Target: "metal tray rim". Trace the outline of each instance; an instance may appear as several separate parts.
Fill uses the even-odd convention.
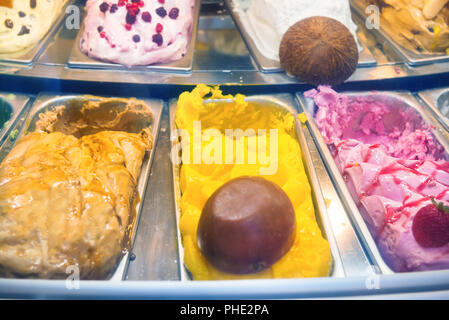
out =
[[[291,112],[295,118],[295,124],[298,142],[302,151],[302,156],[312,193],[312,198],[315,198],[314,204],[316,217],[321,220],[322,226],[321,231],[324,237],[328,240],[332,257],[332,266],[330,275],[324,278],[333,278],[346,277],[341,259],[340,253],[336,244],[336,239],[327,216],[327,209],[321,189],[317,179],[317,175],[311,159],[309,150],[304,135],[303,130],[297,118],[297,112],[294,106],[295,102],[293,98],[290,94],[276,94],[274,95],[259,95],[247,96],[245,100],[255,100],[262,99],[275,104]],[[191,281],[184,263],[184,251],[181,240],[181,236],[179,228],[179,220],[181,212],[179,202],[181,198],[181,194],[179,181],[180,171],[180,165],[172,164],[175,209],[176,213],[176,221],[178,241],[179,269],[181,276],[181,281]],[[176,125],[174,121],[177,99],[171,99],[169,103],[170,131],[176,130]],[[215,99],[212,101],[230,101],[230,99]],[[211,280],[208,282],[218,282],[226,280]],[[291,101],[289,106],[287,99]],[[250,282],[255,280],[246,280]],[[171,142],[173,147],[174,141]],[[209,101],[205,100],[206,104]]]
[[[313,298],[355,296],[364,295],[368,297],[388,293],[402,293],[407,297],[410,292],[422,292],[449,289],[449,271],[438,271],[416,272],[407,274],[385,275],[378,275],[379,289],[373,290],[367,288],[367,276],[344,278],[328,278],[278,279],[266,279],[223,281],[191,281],[187,282],[175,281],[127,281],[121,282],[80,280],[80,288],[76,290],[68,290],[66,280],[5,279],[0,279],[0,297],[7,298],[54,298],[52,297],[74,299],[98,297],[110,299],[136,298],[151,299],[193,299],[211,299],[224,298],[228,299],[255,298],[263,299],[284,298]]]
[[[422,100],[423,104],[430,108],[435,116],[445,128],[447,130],[449,130],[449,118],[443,115],[439,109],[437,104],[439,97],[448,92],[449,92],[449,88],[440,88],[438,89],[433,89],[421,91],[417,93],[418,99]]]

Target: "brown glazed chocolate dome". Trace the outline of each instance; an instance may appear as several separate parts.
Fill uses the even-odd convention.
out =
[[[216,268],[222,271],[235,274],[245,274],[258,272],[271,266],[284,255],[294,243],[296,232],[296,217],[292,203],[284,191],[275,184],[265,179],[257,177],[241,177],[230,181],[218,189],[208,200],[203,209],[198,226],[197,235],[199,248],[208,261]]]
[[[320,85],[329,85],[334,86],[342,83],[352,75],[357,68],[359,57],[357,43],[350,31],[341,23],[334,19],[316,16],[305,19],[298,22],[288,29],[284,35],[281,42],[279,55],[282,68],[288,73],[307,83],[315,86]]]

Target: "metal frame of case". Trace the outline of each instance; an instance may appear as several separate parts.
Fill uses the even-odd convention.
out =
[[[173,202],[172,168],[167,157],[170,145],[167,133],[170,129],[169,102],[167,98],[162,104],[159,139],[155,141],[153,167],[160,169],[155,172],[151,171],[146,196],[142,196],[142,212],[132,253],[137,253],[137,260],[130,263],[125,281],[80,281],[78,289],[72,289],[66,280],[0,279],[0,298],[67,298],[72,299],[87,298],[200,299],[231,299],[320,298],[357,297],[414,298],[418,297],[449,298],[449,270],[408,273],[382,274],[376,268],[368,247],[347,213],[347,207],[337,191],[324,163],[313,135],[307,127],[302,130],[327,208],[328,216],[345,276],[337,277],[302,279],[213,281],[181,281],[182,260],[179,259],[176,235],[175,206]],[[34,83],[44,83],[45,91],[54,91],[51,80],[67,84],[60,87],[63,95],[68,91],[87,91],[88,83],[97,83],[103,88],[118,84],[138,92],[149,89],[143,95],[150,96],[160,90],[170,91],[199,83],[209,83],[239,86],[243,94],[248,90],[262,94],[269,92],[293,92],[305,85],[281,72],[267,73],[261,72],[242,39],[232,19],[221,1],[218,11],[211,15],[201,15],[198,22],[197,44],[201,41],[201,48],[194,53],[191,73],[162,72],[155,70],[120,70],[68,68],[67,63],[80,30],[67,30],[62,23],[55,27],[39,54],[31,64],[7,63],[0,61],[0,79],[5,85],[10,78],[24,86],[19,89],[31,94]],[[364,35],[373,37],[373,42],[361,42],[371,50],[378,65],[358,69],[345,85],[350,88],[367,82],[374,88],[388,80],[396,80],[390,87],[413,80],[423,82],[427,79],[449,74],[449,61],[411,67],[406,59],[380,34],[367,34],[362,22],[358,17],[356,21]],[[214,49],[222,40],[229,48],[228,35],[243,49],[242,55],[224,54]],[[27,125],[20,115],[9,130],[19,130]],[[0,154],[14,143],[14,139],[6,136]],[[443,124],[443,120],[431,107],[436,103],[429,100],[429,112]],[[149,276],[143,271],[154,267],[158,271]],[[174,238],[165,239],[168,229]],[[224,70],[223,63],[222,59],[230,59]],[[77,82],[85,85],[78,88]],[[24,106],[23,116],[28,108]],[[426,101],[423,94],[419,96]]]

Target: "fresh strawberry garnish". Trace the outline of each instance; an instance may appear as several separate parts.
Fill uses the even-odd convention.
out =
[[[416,240],[422,247],[429,248],[434,248],[443,246],[449,243],[449,207],[445,206],[441,203],[437,204],[433,198],[432,203],[420,209],[414,218],[412,228],[413,234]]]

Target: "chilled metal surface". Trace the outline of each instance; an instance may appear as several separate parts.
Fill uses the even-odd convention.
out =
[[[441,88],[437,89],[434,89],[422,91],[418,93],[418,97],[422,99],[425,104],[431,109],[435,116],[446,129],[449,130],[449,88]]]
[[[318,178],[322,193],[327,205],[327,215],[329,219],[340,255],[342,261],[342,265],[345,273],[348,277],[357,276],[368,276],[376,272],[367,256],[346,212],[346,210],[331,180],[312,136],[305,124],[303,132],[307,142],[309,150]]]
[[[70,0],[62,9],[61,14],[57,18],[54,24],[43,37],[43,38],[39,41],[33,46],[27,49],[23,52],[20,52],[8,54],[0,54],[0,63],[3,63],[15,65],[31,65],[39,56],[45,48],[48,42],[59,28],[65,16],[65,12],[67,7],[72,4],[76,0]]]
[[[413,66],[417,66],[436,63],[449,61],[449,55],[442,53],[429,54],[421,53],[416,50],[412,50],[405,48],[394,40],[385,29],[382,28],[382,21],[383,19],[382,16],[380,17],[381,25],[380,29],[373,29],[373,31],[378,33],[387,40],[392,47],[402,56],[409,65]],[[365,11],[367,6],[360,0],[350,0],[351,5],[358,14],[364,19],[369,18]]]
[[[16,142],[23,136],[30,132],[34,132],[36,123],[39,119],[39,115],[44,112],[53,110],[54,107],[63,105],[67,108],[73,103],[83,104],[86,101],[98,100],[100,97],[76,95],[65,96],[49,93],[39,94],[34,101],[32,106],[16,138],[10,141],[10,144],[5,146],[4,149],[11,150]],[[141,201],[136,205],[135,212],[136,214],[130,234],[130,249],[126,251],[119,261],[115,270],[110,279],[112,281],[119,281],[125,278],[129,260],[129,254],[134,242],[141,212],[143,209],[143,202]],[[154,151],[154,145],[149,153],[148,151],[143,160],[140,175],[137,184],[137,190],[141,198],[145,193],[148,181],[150,177],[150,172]],[[163,101],[152,99],[142,99],[150,108],[154,117],[151,127],[151,131],[155,143],[157,141],[163,105]],[[1,152],[6,154],[6,151]]]
[[[173,192],[172,169],[169,157],[171,148],[169,123],[168,108],[164,107],[161,122],[158,140],[155,146],[155,152],[147,189],[143,202],[143,207],[132,252],[135,256],[134,260],[130,262],[127,273],[126,280],[133,281],[176,281],[180,279],[177,240],[177,227],[175,213],[175,208],[173,202]]]
[[[344,276],[365,274],[370,268],[362,249],[356,246],[352,248],[352,252],[357,252],[357,257],[353,257],[353,264],[352,268],[361,268],[358,270],[354,270],[354,274],[345,274],[342,261],[344,258],[339,248],[338,239],[335,237],[328,211],[327,205],[323,196],[320,185],[321,179],[326,179],[321,174],[326,172],[322,170],[316,170],[317,161],[316,157],[312,159],[312,154],[301,125],[297,119],[296,104],[292,96],[288,94],[281,94],[277,95],[253,96],[245,98],[248,102],[261,102],[261,107],[266,106],[273,106],[287,111],[293,115],[296,119],[295,123],[298,141],[302,151],[302,158],[311,187],[313,203],[315,208],[316,218],[324,237],[328,240],[330,247],[333,260],[333,267],[330,273],[330,277],[344,277]],[[180,180],[180,165],[172,163],[173,175],[174,199],[176,211],[177,224],[179,227],[179,220],[181,213],[180,203],[181,199]],[[181,280],[185,281],[191,278],[189,273],[184,266],[184,252],[181,240],[181,235],[178,227],[178,242]],[[177,100],[173,99],[170,103],[170,124],[172,133],[172,137],[176,137],[175,130],[177,130],[175,122],[175,115]],[[355,234],[353,234],[347,233],[344,240],[352,244],[357,241]],[[175,147],[179,145],[177,139],[172,139],[172,151],[179,152]],[[217,99],[213,102],[229,102],[229,100]],[[213,101],[206,100],[205,103]]]
[[[196,0],[193,15],[193,23],[187,52],[184,57],[179,60],[163,64],[156,64],[145,66],[139,66],[127,67],[119,64],[106,62],[91,58],[86,55],[81,51],[80,46],[82,35],[84,31],[84,24],[80,29],[74,42],[72,51],[67,62],[68,67],[74,68],[91,69],[105,69],[112,70],[116,69],[125,70],[129,72],[138,71],[154,71],[175,72],[182,73],[189,72],[192,70],[198,24],[201,4],[201,0]],[[85,16],[85,11],[83,7],[83,11],[82,15]]]
[[[225,0],[225,2],[233,19],[238,27],[243,39],[244,40],[257,63],[258,66],[262,72],[283,72],[279,61],[270,59],[264,56],[260,51],[257,46],[254,42],[245,26],[243,20],[247,19],[238,11],[239,7],[235,0]],[[359,40],[359,43],[362,48],[359,54],[359,67],[375,66],[377,63],[373,56],[365,44]]]
[[[334,187],[338,192],[356,229],[359,233],[368,253],[375,264],[376,264],[382,274],[394,274],[393,270],[388,266],[381,255],[373,237],[369,231],[367,226],[334,160],[330,151],[314,121],[314,110],[315,104],[313,100],[298,94],[297,97],[301,104],[301,108],[307,117],[307,125],[313,137],[322,156],[326,166],[334,183]],[[372,92],[358,93],[351,92],[346,93],[349,97],[364,96],[376,97],[376,95],[388,98],[393,102],[415,110],[429,127],[432,132],[447,152],[449,149],[449,144],[448,133],[428,111],[420,105],[411,93],[405,92]]]

